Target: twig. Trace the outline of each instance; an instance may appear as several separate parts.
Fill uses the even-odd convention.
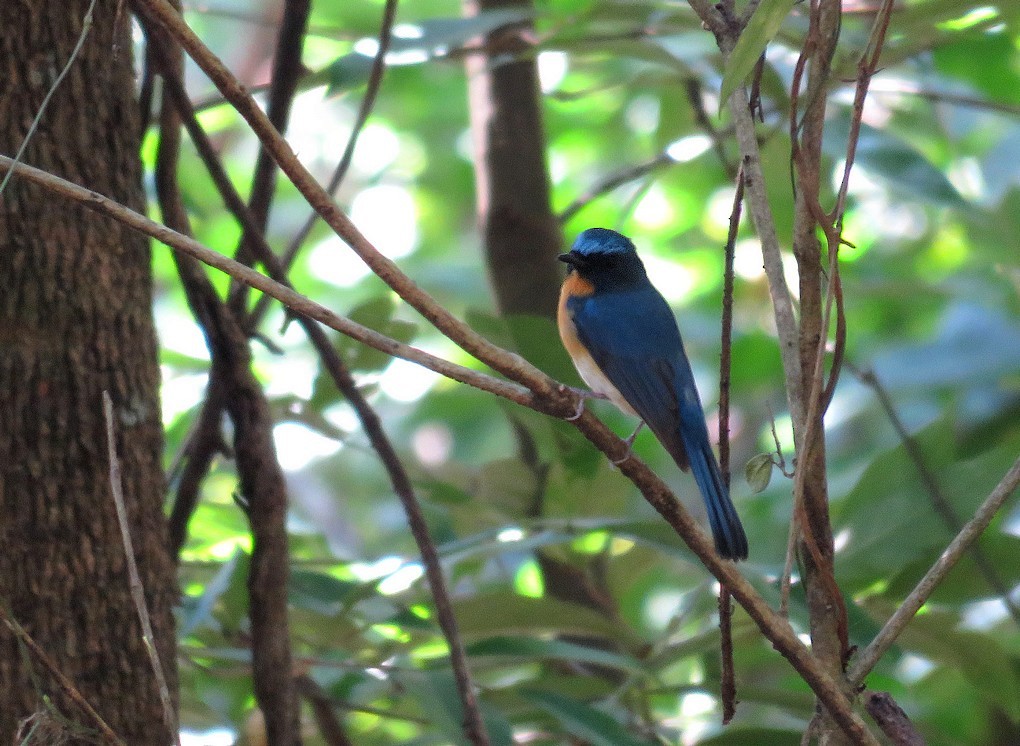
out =
[[[330,195],[335,195],[348,171],[361,133],[374,106],[385,70],[385,56],[389,49],[392,37],[392,29],[398,4],[397,0],[386,0],[378,38],[378,46],[370,71],[364,95],[343,153],[325,189]],[[299,251],[319,218],[319,214],[313,211],[291,241],[281,257],[281,263],[284,270],[288,271]],[[270,299],[263,295],[253,309],[248,322],[248,329],[256,328],[267,310]]]
[[[908,457],[914,465],[929,495],[932,505],[946,527],[954,534],[960,531],[962,522],[945,493],[936,475],[929,466],[916,440],[908,431],[899,416],[888,392],[878,379],[873,370],[860,370],[848,362],[847,366],[858,379],[873,390],[882,408],[901,441]],[[972,559],[991,589],[1000,596],[1008,612],[1016,624],[1020,627],[1020,610],[1010,597],[1010,590],[1000,577],[992,562],[976,542],[970,549]]]
[[[120,465],[117,453],[112,399],[108,391],[104,389],[102,393],[104,414],[106,422],[107,445],[109,462],[109,479],[127,564],[130,592],[141,624],[144,646],[149,657],[157,685],[162,706],[165,724],[177,743],[180,744],[180,735],[167,681],[157,649],[145,598],[144,588],[137,566],[128,521],[122,486]]]
[[[792,583],[792,575],[796,552],[796,542],[799,534],[798,519],[794,510],[788,534],[783,571],[780,580],[780,599],[778,613],[785,618],[788,618],[789,605]],[[795,474],[787,472],[781,444],[777,433],[774,413],[767,403],[772,436],[774,441],[778,463],[776,464],[785,477],[792,478]]]
[[[19,176],[89,207],[229,274],[274,297],[288,307],[387,354],[419,363],[445,376],[550,415],[564,417],[577,411],[578,397],[512,354],[487,343],[474,348],[490,347],[499,352],[502,364],[513,372],[515,381],[527,381],[527,385],[505,381],[449,362],[393,340],[342,317],[286,287],[102,195],[35,168],[19,164],[16,168]],[[632,456],[621,465],[621,472],[636,485],[648,502],[661,514],[719,582],[725,584],[770,641],[793,666],[825,704],[842,728],[852,737],[865,744],[877,743],[858,716],[853,712],[838,686],[784,620],[777,616],[733,564],[718,557],[711,539],[661,480],[639,459]],[[619,460],[628,453],[628,445],[588,411],[573,423],[585,437],[610,458]],[[0,155],[0,170],[12,168],[11,159]]]
[[[737,701],[733,654],[732,620],[733,607],[729,590],[725,586],[720,585],[718,604],[720,635],[720,656],[721,662],[720,685],[720,695],[722,702],[722,725],[728,725],[735,715]]]
[[[557,216],[558,221],[563,224],[569,221],[592,202],[602,196],[622,185],[644,177],[657,171],[675,164],[676,161],[664,151],[652,158],[608,175],[592,186],[580,195]]]
[[[987,110],[1010,115],[1016,117],[1020,117],[1020,106],[1004,102],[992,101],[979,96],[927,89],[909,83],[897,81],[883,85],[871,85],[871,91],[876,94],[903,94],[916,96],[937,104],[942,103],[970,108]]]
[[[317,683],[308,674],[302,674],[295,679],[299,693],[308,701],[324,742],[329,746],[355,746],[349,737],[340,718],[335,713],[332,701]]]
[[[93,21],[93,13],[97,0],[91,0],[90,4],[82,21],[82,30],[72,51],[67,61],[48,90],[13,160],[15,164],[19,164],[34,134],[38,127],[52,97],[71,68],[82,48],[91,29]],[[14,172],[8,171],[0,183],[0,195],[2,195]]]
[[[712,141],[712,145],[720,162],[728,176],[735,179],[738,169],[726,153],[724,140],[718,128],[714,126],[705,109],[700,82],[698,78],[692,75],[684,81],[686,95],[694,115],[695,123],[705,132]]]
[[[67,677],[63,673],[49,655],[11,615],[5,601],[0,604],[0,620],[32,654],[55,680],[61,691],[91,719],[107,743],[126,746],[125,742],[116,734]]]
[[[905,713],[898,705],[889,693],[883,692],[868,692],[864,698],[865,709],[894,746],[925,746],[926,742]]]
[[[303,44],[311,6],[310,0],[284,0],[283,18],[278,30],[270,86],[267,99],[266,116],[274,128],[282,134],[286,130],[292,102],[297,90],[298,82],[304,70],[301,59]],[[260,235],[265,233],[275,189],[277,164],[261,143],[252,178],[249,205]],[[246,285],[233,283],[226,304],[237,314],[244,312],[248,294]],[[234,257],[246,264],[252,262],[251,232],[244,229]]]
[[[790,392],[800,392],[802,375],[797,342],[797,323],[791,294],[785,278],[782,255],[773,217],[765,188],[766,184],[761,164],[754,122],[749,110],[743,88],[734,93],[729,105],[742,158],[745,189],[750,214],[762,247],[763,262],[773,307],[784,374],[788,405],[795,422],[802,421],[804,413],[800,398]]]
[[[965,524],[936,561],[867,647],[854,661],[848,674],[849,681],[855,686],[860,685],[882,656],[896,640],[928,598],[973,543],[988,526],[996,514],[1020,483],[1020,458],[1018,458],[978,509],[972,519]]]
[[[784,563],[780,584],[780,593],[779,612],[784,618],[788,618],[789,610],[789,601],[792,589],[792,580],[793,568],[796,558],[796,547],[800,529],[797,511],[794,511],[791,517],[791,524],[788,532]]]
[[[736,187],[729,220],[728,233],[724,251],[724,280],[722,304],[719,413],[719,453],[720,469],[725,487],[728,491],[731,485],[730,468],[730,437],[729,426],[732,355],[732,337],[734,281],[734,261],[735,245],[740,223],[744,192],[742,168],[736,175]],[[719,604],[720,652],[722,661],[720,687],[723,709],[722,721],[725,725],[733,719],[736,706],[736,689],[734,677],[732,626],[732,608],[729,591],[724,586],[720,586]]]
[[[201,411],[195,425],[186,438],[180,454],[182,459],[186,458],[177,481],[176,494],[167,523],[168,545],[172,556],[179,562],[181,552],[187,539],[188,525],[198,503],[201,484],[217,453],[227,453],[228,447],[223,436],[221,425],[224,408],[222,384],[210,377]]]
[[[884,0],[878,12],[869,38],[868,49],[858,63],[858,78],[853,105],[843,176],[831,217],[837,228],[841,228],[849,184],[850,173],[855,157],[863,115],[863,109],[870,82],[876,71],[890,21],[894,0]]]
[[[16,167],[19,176],[106,215],[210,266],[250,284],[254,288],[271,295],[295,312],[317,320],[343,334],[389,355],[417,363],[444,376],[527,406],[533,406],[536,400],[535,395],[523,386],[450,362],[414,347],[399,342],[339,315],[258,272],[202,245],[193,239],[164,226],[96,192],[79,186],[34,167],[21,164]],[[551,409],[568,413],[576,411],[577,397],[550,387],[552,400],[559,404]],[[0,155],[0,169],[7,170],[12,167],[12,159]]]

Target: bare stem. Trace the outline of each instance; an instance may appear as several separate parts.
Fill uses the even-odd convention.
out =
[[[119,459],[117,455],[113,405],[109,392],[105,390],[102,393],[106,428],[109,465],[109,479],[124,548],[129,579],[129,587],[142,629],[144,645],[150,661],[158,688],[166,726],[174,736],[176,742],[180,745],[180,735],[167,681],[157,649],[145,598],[144,588],[137,566],[132,542],[123,492]]]
[[[1018,458],[968,522],[950,543],[936,562],[928,571],[867,647],[855,660],[847,676],[853,685],[860,685],[882,656],[892,645],[934,590],[942,581],[967,550],[988,526],[996,514],[1020,483],[1020,458]]]

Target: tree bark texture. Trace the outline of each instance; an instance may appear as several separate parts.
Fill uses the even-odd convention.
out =
[[[65,202],[14,178],[0,198],[0,600],[126,743],[167,743],[171,740],[129,589],[125,558],[110,486],[101,393],[108,389],[114,404],[118,452],[129,524],[156,642],[172,696],[176,697],[175,639],[171,610],[177,595],[174,569],[167,550],[163,513],[162,437],[157,346],[151,311],[150,257],[147,239],[95,213]],[[23,160],[144,211],[128,15],[112,0],[100,0],[82,52],[53,96]],[[0,2],[0,152],[13,155],[81,34],[89,0]],[[20,720],[44,708],[44,694],[70,722],[85,723],[82,714],[63,698],[38,664],[31,673],[13,635],[0,628],[0,743],[11,743]]]

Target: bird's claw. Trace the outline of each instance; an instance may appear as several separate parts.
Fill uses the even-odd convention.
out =
[[[644,421],[641,421],[637,427],[629,437],[625,439],[627,449],[624,455],[619,459],[610,459],[612,465],[618,467],[631,458],[633,454],[633,445],[636,438],[645,425]]]
[[[561,392],[571,392],[578,396],[579,400],[576,408],[574,414],[565,418],[566,421],[573,422],[580,418],[584,411],[585,405],[585,401],[589,399],[600,399],[604,400],[609,399],[607,395],[602,393],[561,384],[559,388]]]

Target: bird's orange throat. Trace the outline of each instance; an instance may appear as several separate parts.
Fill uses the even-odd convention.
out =
[[[561,303],[570,297],[587,297],[593,294],[595,290],[593,283],[588,280],[583,278],[578,272],[574,271],[568,274],[563,283],[561,293]]]

